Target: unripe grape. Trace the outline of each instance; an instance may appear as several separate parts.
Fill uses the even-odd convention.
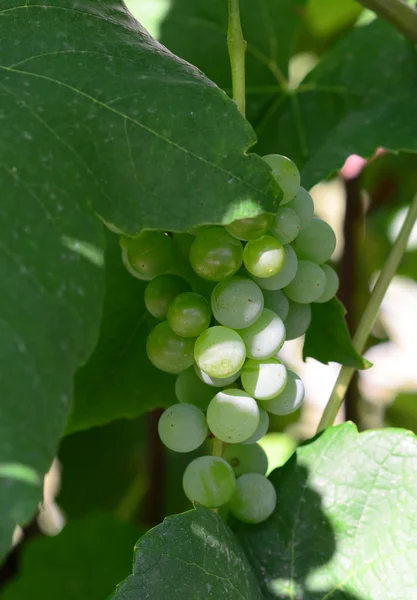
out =
[[[294,198],[286,205],[290,208],[295,211],[299,218],[300,222],[300,229],[304,228],[314,216],[314,204],[313,200],[311,196],[307,190],[300,186]]]
[[[266,360],[258,361],[250,359],[245,364],[242,370],[241,379],[242,385],[246,392],[254,398],[261,401],[270,399],[278,395],[285,387],[287,376],[285,367],[280,360],[275,358]]]
[[[200,232],[196,237],[190,248],[190,262],[193,269],[200,277],[213,281],[219,281],[227,278],[234,274],[241,267],[243,254],[242,244],[221,227],[211,227]]]
[[[289,301],[289,308],[287,316],[284,323],[286,331],[286,336],[287,340],[293,340],[305,334],[311,322],[311,304],[302,304],[291,301]]]
[[[157,276],[165,273],[171,269],[173,265],[174,252],[172,238],[165,233],[160,231],[143,231],[138,237],[134,238],[123,236],[120,242],[127,255],[127,258],[131,266],[139,275],[143,280],[151,280]]]
[[[259,421],[258,426],[254,433],[248,438],[241,443],[244,445],[251,445],[260,440],[264,437],[268,431],[269,425],[269,416],[266,410],[264,410],[258,403],[259,413]]]
[[[215,326],[208,329],[200,335],[196,342],[194,350],[195,359],[200,369],[212,377],[221,379],[232,376],[240,370],[245,361],[246,349],[243,341],[239,334],[232,329],[221,326]]]
[[[305,392],[303,383],[299,376],[291,370],[287,370],[287,382],[282,392],[274,398],[263,403],[263,407],[272,414],[282,416],[290,414],[296,411],[303,403]]]
[[[285,295],[282,290],[267,290],[263,289],[264,303],[264,307],[271,310],[279,316],[284,322],[288,314],[289,308],[289,300]]]
[[[324,272],[326,279],[326,283],[323,292],[319,298],[314,301],[317,303],[324,303],[329,301],[335,296],[339,286],[339,280],[338,276],[336,272],[333,268],[326,264],[321,264],[320,266]]]
[[[330,225],[325,221],[317,217],[313,217],[306,226],[302,229],[297,237],[292,243],[292,245],[300,259],[308,260],[318,264],[323,263],[329,259],[335,250],[336,244],[336,237],[334,232]]]
[[[182,453],[193,451],[203,444],[207,436],[208,430],[206,420],[202,411],[192,404],[175,404],[163,412],[158,423],[158,431],[161,441],[171,450]]]
[[[232,468],[229,463],[220,457],[208,456],[203,456],[195,459],[187,466],[183,476],[183,485],[184,491],[188,499],[192,502],[196,502],[208,508],[216,508],[225,504],[230,500],[234,492],[235,486],[235,476]]]
[[[147,354],[151,362],[159,369],[173,374],[177,374],[191,366],[194,361],[194,339],[181,337],[174,333],[170,328],[167,321],[163,321],[154,327],[148,337],[146,346]]]
[[[252,276],[251,278],[264,290],[277,290],[286,287],[294,278],[297,272],[298,266],[298,261],[296,253],[290,245],[283,246],[285,255],[283,267],[278,273],[271,277],[267,278],[260,278]]]
[[[326,278],[322,269],[316,264],[310,261],[304,260],[300,260],[298,263],[298,269],[296,275],[289,285],[284,288],[284,292],[290,300],[303,304],[303,302],[307,304],[313,302],[321,296],[325,288]]]
[[[249,358],[260,360],[271,358],[276,355],[284,343],[285,339],[285,329],[284,324],[280,317],[269,309],[264,309],[257,321],[247,328],[240,330],[240,334],[246,346],[246,353]]]
[[[278,208],[275,219],[270,231],[280,242],[282,244],[288,244],[296,238],[300,230],[300,219],[294,210],[285,206]]]
[[[250,445],[236,444],[232,444],[227,447],[223,455],[223,457],[232,467],[237,478],[244,473],[254,472],[265,476],[268,468],[268,458],[262,447],[258,444],[255,443]]]
[[[250,395],[243,391],[238,389],[226,389],[217,393],[211,401],[207,410],[207,422],[211,432],[220,440],[227,443],[239,443],[244,441],[254,434],[259,424],[259,409],[257,403]]]
[[[207,300],[202,296],[193,292],[184,292],[176,297],[171,303],[169,307],[167,316],[168,324],[174,332],[183,337],[196,337],[209,327],[211,319],[211,313],[210,306]]]
[[[193,366],[178,374],[175,384],[175,393],[179,403],[193,404],[203,411],[206,411],[209,403],[214,396],[216,392],[212,387],[204,383],[197,375]]]
[[[259,317],[262,311],[264,302],[263,295],[261,290],[256,283],[249,279],[235,276],[225,281],[218,283],[214,289],[211,296],[211,304],[213,315],[218,322],[225,326],[235,329],[242,329],[254,323]]]
[[[166,319],[169,305],[177,295],[189,290],[189,284],[183,279],[175,275],[169,275],[167,274],[156,277],[147,284],[144,295],[145,305],[151,315],[160,320]]]
[[[235,517],[244,522],[254,524],[260,523],[266,520],[273,512],[275,508],[277,499],[275,489],[270,481],[265,477],[258,473],[246,473],[239,477],[236,482],[235,491],[230,502],[230,510]]]
[[[234,237],[240,240],[247,241],[256,239],[264,235],[271,226],[274,218],[270,213],[262,213],[256,217],[241,219],[234,221],[228,225],[225,226],[226,230]]]
[[[283,268],[285,257],[284,249],[281,243],[273,236],[266,235],[256,240],[249,241],[246,245],[243,251],[243,259],[246,269],[254,276],[260,278],[269,278],[276,274]]]
[[[194,363],[193,368],[198,378],[204,383],[209,386],[216,388],[222,388],[227,387],[232,384],[240,377],[241,369],[240,369],[234,374],[224,378],[211,377],[200,368],[197,363]]]
[[[280,204],[285,204],[292,200],[296,194],[300,185],[300,174],[297,167],[293,161],[286,157],[278,154],[271,154],[263,157],[263,160],[271,167],[273,175],[283,192],[283,197]]]

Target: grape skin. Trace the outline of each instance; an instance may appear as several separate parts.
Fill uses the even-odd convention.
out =
[[[289,308],[289,300],[285,295],[282,290],[267,290],[263,289],[264,303],[264,307],[271,310],[279,316],[284,322],[288,314]]]
[[[288,244],[296,238],[300,230],[300,219],[294,210],[285,206],[279,208],[276,214],[274,223],[271,228],[271,232],[283,245]]]
[[[258,444],[255,443],[251,445],[235,444],[229,445],[224,452],[223,457],[232,467],[237,478],[244,473],[254,472],[265,476],[268,468],[268,458],[262,447]]]
[[[336,237],[334,232],[330,225],[325,221],[317,217],[313,217],[307,225],[302,229],[297,237],[292,244],[296,252],[299,259],[309,260],[318,264],[323,263],[329,259],[335,250],[336,244]]]
[[[257,321],[247,328],[240,330],[240,334],[246,346],[246,354],[249,358],[256,359],[265,359],[272,358],[281,348],[285,341],[285,337],[286,333],[284,324],[280,317],[272,311],[268,309],[264,309]]]
[[[289,285],[284,288],[284,292],[290,300],[300,303],[300,304],[313,302],[321,296],[325,287],[326,279],[323,270],[316,264],[310,261],[304,260],[300,260],[298,264],[298,270],[294,278]]]
[[[256,217],[241,219],[234,221],[230,224],[225,226],[225,229],[234,237],[243,241],[247,241],[256,239],[264,235],[271,226],[273,222],[273,216],[268,213],[262,213]]]
[[[259,408],[255,400],[248,394],[244,391],[236,389],[226,389],[217,393],[211,401],[207,410],[207,422],[210,430],[217,438],[226,443],[239,443],[244,441],[254,434],[258,426],[260,417],[259,412]]]
[[[300,186],[295,196],[286,206],[290,208],[295,211],[299,218],[300,222],[300,229],[304,228],[314,216],[314,204],[313,200],[311,196],[307,190]]]
[[[175,404],[163,412],[158,422],[158,430],[159,436],[164,445],[176,452],[183,453],[193,451],[203,444],[207,436],[208,430],[206,420],[202,411],[192,404],[187,404]]]
[[[144,295],[145,305],[150,314],[159,320],[162,320],[166,318],[169,306],[176,296],[184,292],[189,290],[189,286],[185,280],[175,275],[160,275],[150,281],[146,286]]]
[[[163,371],[174,374],[177,374],[191,366],[194,361],[194,339],[181,337],[174,333],[170,328],[166,320],[154,326],[147,339],[146,348],[148,357],[154,366]]]
[[[266,235],[256,240],[249,241],[246,245],[243,251],[243,261],[248,272],[259,278],[269,278],[276,274],[283,268],[285,257],[285,253],[282,245],[274,236]]]
[[[239,378],[241,373],[241,369],[232,375],[224,378],[219,378],[211,377],[206,373],[195,363],[194,363],[193,367],[196,374],[199,379],[207,385],[216,388],[227,387],[235,382]]]
[[[239,371],[243,365],[245,360],[246,350],[243,340],[237,332],[229,328],[221,326],[214,326],[203,332],[197,339],[194,349],[194,354],[196,362],[202,371],[206,373],[211,377],[222,379],[233,375]]]
[[[254,524],[260,523],[266,520],[273,512],[276,506],[277,499],[275,489],[270,481],[264,476],[258,473],[246,473],[239,477],[236,482],[236,487],[229,506],[232,513],[235,517],[244,522]]]
[[[196,337],[209,327],[211,319],[211,311],[208,301],[202,296],[193,292],[184,292],[176,297],[171,303],[169,307],[167,316],[168,324],[174,332],[183,337]]]
[[[258,400],[262,401],[270,399],[278,395],[284,389],[287,378],[286,368],[279,359],[274,358],[261,361],[256,361],[251,359],[246,362],[242,371],[241,378],[242,385],[246,392]]]
[[[291,370],[287,370],[287,382],[285,387],[281,393],[274,398],[263,403],[264,408],[270,413],[275,415],[284,416],[293,413],[302,405],[305,395],[304,384],[298,375]]]
[[[269,416],[266,410],[265,410],[260,406],[258,404],[259,412],[259,421],[258,426],[254,433],[247,439],[240,443],[244,445],[251,445],[263,438],[268,431],[269,427]]]
[[[259,317],[263,309],[264,301],[262,292],[258,285],[250,279],[239,277],[233,277],[223,282],[218,283],[214,289],[211,296],[211,304],[213,315],[218,322],[225,326],[235,329],[241,329],[247,327],[256,321]]]
[[[122,248],[126,250],[127,257],[130,265],[139,275],[143,280],[151,280],[157,276],[165,273],[171,269],[173,265],[174,248],[171,237],[161,231],[143,231],[137,238],[130,238],[124,235],[121,239]]]
[[[213,281],[220,281],[233,275],[241,267],[243,258],[243,250],[241,242],[237,240],[221,227],[211,227],[199,232],[191,246],[189,258],[192,268],[200,277]]]
[[[300,173],[295,163],[285,156],[277,154],[263,156],[263,160],[271,167],[273,176],[283,191],[283,197],[280,204],[285,204],[291,201],[295,196],[300,186]]]
[[[195,459],[189,464],[185,470],[183,477],[183,488],[186,496],[192,502],[196,502],[208,508],[216,508],[225,504],[231,499],[235,489],[235,476],[232,468],[229,463],[220,457],[208,456],[203,456]]]
[[[319,265],[324,272],[326,278],[326,282],[323,293],[319,298],[314,301],[317,303],[323,303],[327,302],[333,298],[336,294],[339,286],[339,280],[338,276],[336,272],[333,268],[326,264]]]
[[[291,301],[289,301],[289,309],[287,317],[284,323],[286,330],[286,339],[291,340],[295,339],[305,334],[311,322],[312,314],[310,304],[302,304]]]
[[[193,366],[177,375],[175,385],[175,392],[178,402],[182,403],[193,404],[203,411],[206,411],[209,403],[215,394],[215,390],[210,386],[204,383],[197,375]]]
[[[298,259],[296,253],[290,245],[285,245],[284,248],[285,257],[283,267],[278,273],[271,277],[265,278],[251,277],[261,288],[270,291],[282,289],[289,285],[296,275],[298,267]]]

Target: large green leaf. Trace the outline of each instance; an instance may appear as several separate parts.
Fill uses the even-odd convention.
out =
[[[141,531],[132,525],[117,521],[112,517],[104,515],[69,522],[57,537],[36,539],[24,549],[19,575],[6,589],[2,595],[3,600],[16,600],[40,598],[44,600],[78,600],[82,598],[90,600],[104,600],[112,591],[117,582],[128,574],[132,548]]]
[[[177,516],[169,517],[163,523],[150,531],[136,544],[133,574],[117,588],[111,600],[141,600],[145,598],[164,600],[261,600],[262,596],[255,576],[243,552],[233,534],[221,518],[211,511],[202,507]]]
[[[4,285],[0,301],[1,372],[0,383],[0,455],[2,486],[0,505],[0,556],[6,550],[15,523],[27,520],[40,498],[40,482],[53,457],[70,406],[73,372],[86,361],[96,341],[103,296],[103,235],[95,213],[116,228],[133,234],[143,228],[185,229],[198,223],[226,221],[274,208],[280,192],[267,167],[257,156],[244,154],[256,137],[231,100],[196,69],[180,60],[150,38],[133,19],[120,0],[37,0],[24,4],[17,0],[2,0],[0,11],[0,188],[2,193],[0,266]]]
[[[417,582],[416,562],[417,558],[416,526],[417,492],[415,473],[417,466],[417,439],[413,434],[400,430],[391,429],[358,434],[355,427],[348,423],[325,431],[321,436],[301,447],[285,466],[273,472],[271,478],[277,491],[278,499],[277,510],[269,520],[256,528],[235,522],[234,529],[252,565],[261,581],[265,598],[292,600],[363,600],[368,599],[389,600],[393,598],[409,599],[414,598]]]

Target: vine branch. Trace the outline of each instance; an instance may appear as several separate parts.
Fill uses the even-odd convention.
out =
[[[396,272],[405,251],[408,239],[414,224],[417,218],[417,195],[416,195],[408,210],[406,218],[384,266],[373,289],[368,303],[359,322],[358,328],[353,338],[353,345],[358,353],[362,354],[367,340],[376,319],[380,305],[391,281]],[[349,367],[344,366],[341,370],[323,414],[318,427],[318,432],[332,425],[341,406],[348,386],[351,380],[355,370]]]
[[[239,0],[228,0],[229,13],[229,17],[227,37],[228,49],[231,63],[232,79],[233,99],[236,103],[240,112],[245,116],[245,59],[246,43],[243,36],[240,19]]]
[[[402,0],[357,0],[361,4],[374,12],[389,23],[414,43],[417,43],[417,10]]]

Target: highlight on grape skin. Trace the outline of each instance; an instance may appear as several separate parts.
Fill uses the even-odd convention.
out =
[[[201,456],[191,461],[184,473],[183,486],[186,498],[209,508],[225,506],[239,520],[255,524],[266,520],[275,509],[276,491],[265,475],[268,466],[266,454],[259,443],[269,430],[270,415],[285,416],[299,410],[304,400],[304,386],[299,376],[284,365],[277,355],[285,342],[305,334],[311,322],[313,302],[328,302],[338,291],[338,275],[326,261],[334,250],[335,236],[329,225],[314,215],[314,205],[310,194],[299,185],[299,173],[293,162],[279,154],[265,157],[284,193],[284,198],[274,215],[265,213],[253,218],[242,218],[226,226],[201,225],[184,232],[145,231],[135,238],[121,236],[122,261],[131,275],[148,282],[144,294],[145,306],[152,317],[160,321],[149,333],[146,346],[148,359],[159,369],[177,377],[172,379],[177,402],[163,412],[158,424],[159,437],[169,449],[182,453],[208,448],[208,440],[214,439],[215,456]]]

